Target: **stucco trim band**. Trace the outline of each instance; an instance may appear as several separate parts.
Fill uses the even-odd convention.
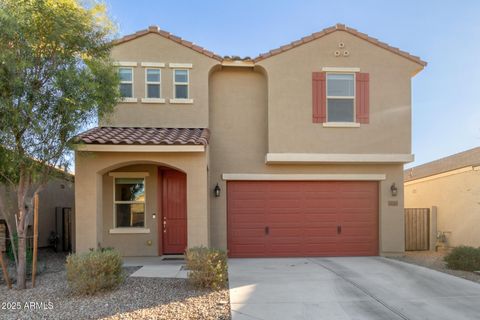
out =
[[[234,174],[222,174],[222,180],[228,180],[233,181],[237,180],[241,181],[245,180],[262,181],[379,181],[387,179],[385,174],[238,174],[232,173]]]
[[[137,103],[138,101],[138,99],[137,98],[129,97],[124,97],[122,98],[117,102],[122,103]]]
[[[329,163],[406,163],[414,161],[414,154],[331,154],[309,153],[267,153],[265,160],[266,164],[306,164]]]
[[[360,72],[360,68],[356,67],[322,67],[322,71],[325,72]]]
[[[142,98],[141,101],[143,103],[163,103],[161,104],[165,103],[165,99],[163,98]]]
[[[109,233],[112,234],[141,234],[150,233],[150,229],[146,228],[137,228],[132,227],[128,228],[114,228],[109,230]]]
[[[111,172],[110,171],[109,176],[115,177],[128,178],[146,177],[149,176],[149,173],[147,172]]]
[[[137,62],[125,61],[116,61],[118,62],[114,62],[115,67],[116,66],[123,67],[135,67],[139,64]]]
[[[205,146],[201,145],[114,145],[92,144],[77,144],[77,151],[102,152],[205,152]]]
[[[157,62],[141,62],[141,66],[144,67],[148,67],[161,68],[165,67],[165,63]]]
[[[338,122],[325,122],[327,123],[323,123],[323,127],[330,128],[356,128],[360,127],[360,123],[356,123]]]
[[[174,104],[193,104],[194,100],[192,99],[169,99],[169,103]]]
[[[169,63],[169,68],[185,68],[189,69],[193,68],[193,64],[189,63]]]

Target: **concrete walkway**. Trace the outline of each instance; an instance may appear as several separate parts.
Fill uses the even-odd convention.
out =
[[[262,319],[268,320],[297,319],[326,319],[330,320],[363,319],[373,320],[396,319],[443,319],[447,320],[480,319],[480,284],[425,268],[379,257],[351,257],[347,258],[305,258],[265,259],[229,259],[229,274],[230,296],[233,320]]]
[[[142,267],[130,275],[130,277],[140,277],[163,278],[179,278],[186,279],[188,276],[188,271],[183,268],[185,261],[181,260],[166,260],[162,257],[124,257],[123,265],[126,267],[133,267],[137,266]]]

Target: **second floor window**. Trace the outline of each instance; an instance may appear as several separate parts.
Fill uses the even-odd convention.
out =
[[[329,73],[327,76],[327,122],[355,122],[355,83],[354,74]]]
[[[178,69],[174,70],[174,98],[177,99],[188,99],[189,97],[189,70],[181,69]]]
[[[133,69],[128,67],[122,67],[118,69],[120,81],[120,92],[121,96],[125,98],[129,98],[133,97]]]
[[[160,69],[151,68],[147,68],[146,71],[146,97],[149,98],[160,98],[161,96],[161,73]]]

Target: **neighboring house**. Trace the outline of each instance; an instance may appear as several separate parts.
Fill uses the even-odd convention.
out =
[[[74,177],[72,174],[58,170],[45,187],[39,194],[39,203],[38,238],[38,247],[47,247],[51,244],[49,240],[52,232],[56,233],[58,237],[58,249],[63,250],[63,242],[65,239],[65,250],[67,251],[75,246],[73,213],[74,205]],[[33,235],[33,219],[29,220],[29,234]],[[5,219],[0,215],[0,224]],[[14,198],[12,194],[12,203],[16,204]],[[2,235],[0,230],[0,242],[1,242]],[[11,221],[11,225],[14,226],[14,221]],[[0,249],[3,245],[0,243]],[[3,187],[1,192],[4,192]]]
[[[480,235],[479,231],[480,221],[480,147],[469,150],[405,170],[404,175],[405,208],[426,208],[437,207],[437,221],[436,228],[438,232],[444,232],[449,246],[467,245],[476,247],[480,247]]]
[[[79,135],[76,156],[76,210],[77,252],[100,246],[117,248],[126,256],[151,256],[183,253],[185,247],[204,245],[228,250],[230,257],[314,256],[373,255],[404,252],[403,190],[395,188],[402,185],[404,163],[414,160],[411,151],[411,78],[427,64],[418,58],[348,27],[339,24],[252,59],[234,60],[220,57],[196,45],[153,27],[118,39],[111,55],[117,62],[121,79],[120,89],[124,97],[108,119],[100,119],[100,126]]]

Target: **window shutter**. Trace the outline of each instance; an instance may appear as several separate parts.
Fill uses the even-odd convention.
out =
[[[312,103],[313,123],[321,123],[326,122],[326,76],[325,72],[312,72]]]
[[[363,73],[357,72],[356,75],[356,122],[363,124],[368,124],[369,122],[369,73]]]

